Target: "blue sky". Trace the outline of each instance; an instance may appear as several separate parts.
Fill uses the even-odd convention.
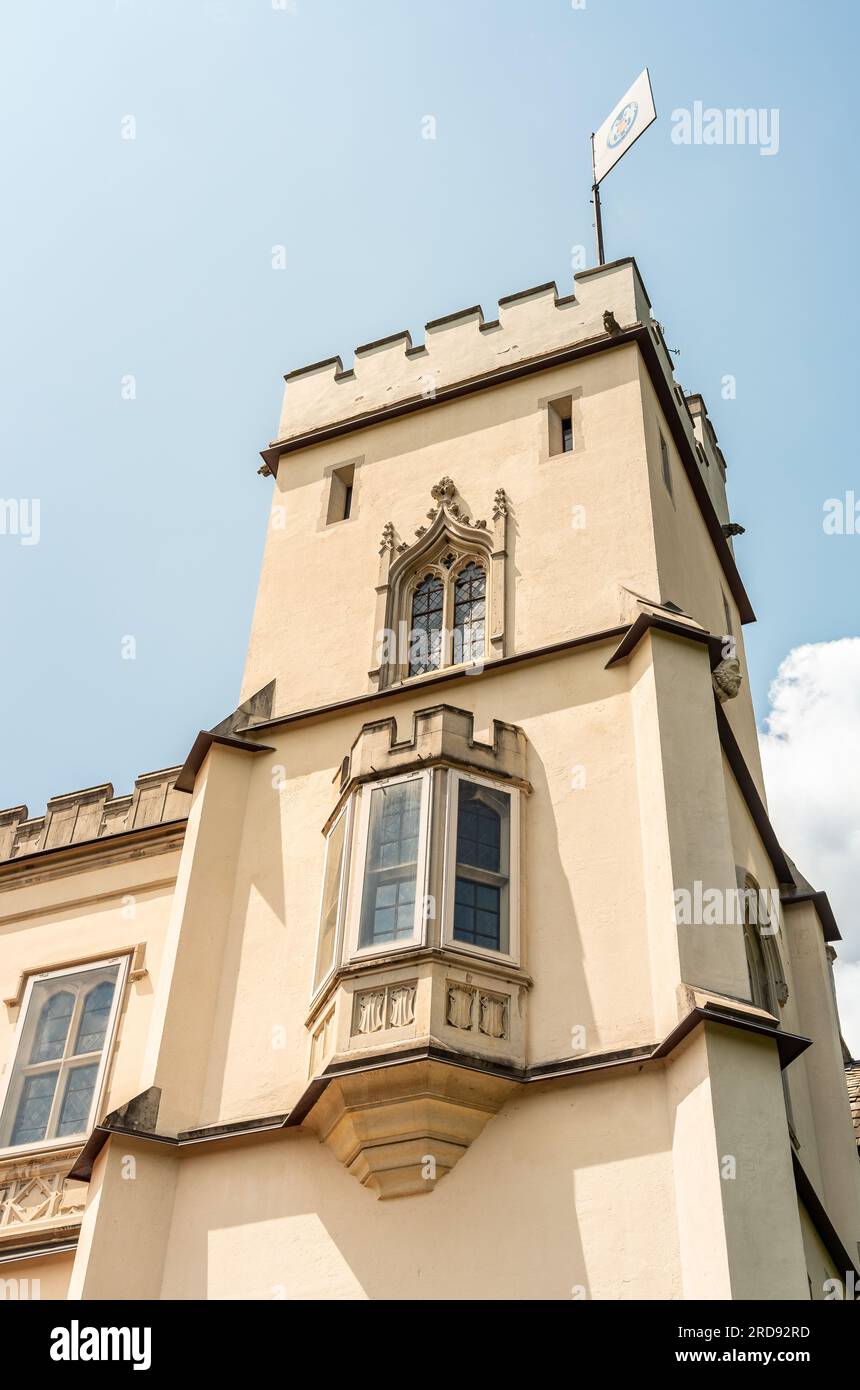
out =
[[[0,535],[3,635],[1,806],[26,802],[36,815],[50,795],[108,780],[125,792],[138,773],[182,761],[198,728],[219,720],[236,704],[272,485],[257,476],[258,451],[276,432],[284,371],[406,327],[421,341],[424,321],[479,301],[492,317],[497,297],[552,278],[570,288],[572,246],[592,248],[588,136],[647,62],[660,118],[603,186],[608,258],[635,253],[685,386],[704,393],[728,461],[733,515],[748,527],[736,550],[760,623],[746,632],[759,719],[779,664],[794,646],[856,635],[859,536],[825,536],[822,502],[860,485],[854,436],[857,190],[849,166],[857,6],[703,0],[686,8],[663,0],[539,0],[365,0],[182,0],[46,0],[19,4],[3,8],[0,53],[4,190],[0,396],[0,498],[40,498],[40,544]],[[672,110],[704,105],[779,108],[780,151],[672,144]],[[719,399],[725,373],[737,377],[737,399]],[[436,141],[420,138],[425,114],[437,118]],[[274,245],[285,246],[286,269],[271,268]],[[122,659],[123,637],[135,637],[136,659]],[[122,398],[124,376],[135,376],[135,399]],[[135,140],[121,138],[126,116],[136,122]]]

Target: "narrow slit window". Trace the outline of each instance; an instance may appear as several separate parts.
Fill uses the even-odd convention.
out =
[[[673,497],[673,485],[668,447],[665,439],[661,431],[660,436],[660,447],[662,476],[664,484],[670,496]]]
[[[326,524],[331,525],[349,519],[352,512],[354,487],[355,464],[350,464],[333,470],[330,479]]]
[[[572,396],[568,395],[549,403],[547,407],[548,450],[550,457],[574,451]]]

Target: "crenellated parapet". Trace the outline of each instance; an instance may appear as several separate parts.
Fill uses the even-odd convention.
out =
[[[112,783],[103,784],[50,798],[44,815],[31,818],[25,804],[0,811],[0,862],[40,852],[88,842],[155,825],[183,819],[187,816],[189,803],[188,795],[174,788],[181,768],[173,767],[144,774],[136,778],[133,793],[115,797]]]
[[[473,306],[426,323],[424,344],[413,344],[409,331],[400,332],[355,348],[353,364],[347,368],[339,355],[287,373],[278,441],[290,440],[318,429],[412,401],[431,400],[455,386],[591,340],[603,339],[631,327],[650,324],[650,304],[633,258],[576,274],[574,294],[560,296],[554,281],[500,299],[497,317],[487,320],[481,306]],[[271,461],[268,449],[263,455],[268,465]]]

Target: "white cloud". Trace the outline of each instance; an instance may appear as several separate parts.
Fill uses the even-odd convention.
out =
[[[814,887],[827,893],[842,934],[836,976],[844,1036],[855,1057],[860,1054],[860,790],[860,638],[845,638],[831,642],[795,647],[783,661],[769,692],[770,706],[765,732],[760,739],[770,815],[782,845]]]

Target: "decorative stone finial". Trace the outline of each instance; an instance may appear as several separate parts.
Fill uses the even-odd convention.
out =
[[[509,508],[507,496],[505,490],[500,487],[495,492],[493,508],[493,519],[495,520],[508,515]]]
[[[384,524],[379,549],[380,556],[387,550],[394,550],[396,542],[396,535],[394,525],[389,521]]]
[[[456,493],[456,487],[452,479],[446,475],[435,485],[431,488],[431,495],[438,505],[444,504],[449,505],[453,500]]]

